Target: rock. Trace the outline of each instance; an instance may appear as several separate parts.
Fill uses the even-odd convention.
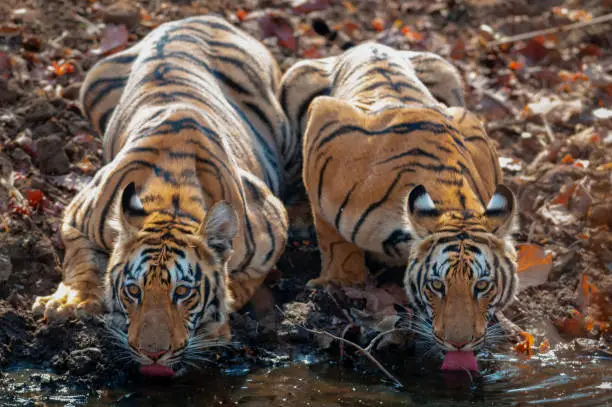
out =
[[[55,134],[63,131],[64,130],[56,121],[49,121],[45,122],[38,126],[33,129],[32,134],[34,139],[39,139],[43,137]]]
[[[32,162],[31,158],[22,148],[16,148],[9,152],[9,153],[13,161],[15,171],[26,171],[32,167]]]
[[[0,78],[0,104],[11,104],[16,102],[23,94],[17,89],[9,85],[8,81]]]
[[[56,113],[54,108],[48,101],[44,100],[38,100],[30,104],[17,110],[16,113],[26,117],[25,118],[30,122],[35,121],[45,121],[53,117]]]
[[[589,221],[590,225],[595,226],[605,226],[612,227],[612,202],[601,202],[592,207],[589,214]]]
[[[108,7],[104,12],[103,17],[103,21],[108,24],[125,25],[129,29],[136,27],[140,22],[140,10],[137,8],[123,2],[118,2]]]
[[[37,140],[36,145],[36,150],[38,153],[36,163],[41,172],[45,174],[58,175],[63,175],[69,172],[70,163],[67,155],[64,149],[64,143],[61,137],[57,135],[51,135]]]
[[[91,372],[96,369],[98,361],[100,361],[102,357],[102,353],[100,349],[91,347],[71,352],[67,361],[67,367],[71,374],[76,375],[83,375]]]
[[[62,90],[61,95],[64,98],[70,100],[75,100],[78,98],[80,89],[82,84],[81,82],[74,82],[69,85]]]

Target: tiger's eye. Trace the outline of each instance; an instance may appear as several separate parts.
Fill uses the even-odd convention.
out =
[[[177,295],[179,297],[184,297],[189,294],[189,293],[191,290],[191,288],[183,285],[179,286],[175,289],[175,295]]]
[[[140,288],[135,284],[130,284],[127,288],[130,295],[135,296],[135,297],[139,295],[140,291]]]
[[[433,280],[431,284],[434,289],[439,291],[443,289],[444,285],[441,280]]]
[[[480,291],[483,291],[487,289],[489,285],[489,282],[485,280],[481,280],[476,283],[476,289]]]

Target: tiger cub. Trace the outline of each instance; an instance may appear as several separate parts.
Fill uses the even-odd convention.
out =
[[[106,304],[114,330],[138,362],[167,369],[201,356],[202,348],[230,336],[227,314],[244,306],[283,252],[287,237],[287,214],[279,198],[291,165],[287,159],[296,145],[290,141],[288,121],[276,97],[281,74],[270,52],[259,42],[219,17],[205,16],[163,24],[131,48],[100,61],[87,76],[80,95],[84,112],[98,132],[104,135],[103,148],[106,163],[66,209],[61,234],[66,248],[62,282],[53,295],[37,298],[33,311],[49,319],[67,318],[75,313],[99,314]]]
[[[465,110],[461,79],[456,69],[440,57],[429,53],[398,51],[382,45],[367,43],[351,49],[339,56],[301,62],[293,66],[282,78],[280,98],[295,133],[303,135],[303,180],[309,197],[322,258],[321,276],[309,282],[312,287],[333,282],[346,285],[364,283],[367,272],[363,257],[366,252],[388,264],[406,266],[404,285],[413,309],[426,319],[431,340],[447,351],[470,351],[483,345],[489,318],[512,300],[517,288],[516,255],[510,235],[515,228],[515,200],[511,191],[500,183],[502,175],[495,149],[477,118]]]

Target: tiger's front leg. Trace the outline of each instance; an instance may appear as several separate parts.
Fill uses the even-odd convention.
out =
[[[106,264],[108,260],[108,254],[85,236],[82,232],[68,224],[66,219],[61,232],[66,251],[63,266],[63,279],[53,295],[37,297],[32,309],[34,314],[49,321],[56,320],[64,321],[74,316],[81,318],[99,315],[103,310],[103,299],[104,285],[102,276],[106,269]]]
[[[232,311],[241,310],[251,298],[255,292],[263,283],[266,277],[267,273],[263,273],[248,267],[247,269],[239,273],[239,275],[235,277],[233,276],[230,282],[229,287],[233,299],[231,307]],[[260,275],[261,277],[252,278],[251,275]]]
[[[108,171],[108,167],[103,167],[92,181],[78,194],[74,198],[66,210],[62,226],[61,234],[66,250],[62,267],[62,280],[55,293],[42,297],[37,297],[32,308],[34,315],[50,320],[65,320],[73,316],[84,317],[98,315],[103,311],[104,276],[108,259],[108,252],[100,247],[85,231],[85,219],[92,221],[91,230],[97,229],[96,222],[91,220],[100,218],[98,212],[105,206],[100,204],[101,187]],[[94,208],[89,214],[87,208]]]
[[[343,286],[357,285],[364,284],[367,276],[367,269],[365,265],[365,258],[364,251],[360,248],[352,243],[348,242],[334,227],[330,225],[317,213],[313,210],[314,222],[321,254],[321,276],[311,280],[306,284],[310,287],[324,286],[330,283],[337,283]]]

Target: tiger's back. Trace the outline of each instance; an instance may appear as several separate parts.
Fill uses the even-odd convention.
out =
[[[85,114],[99,133],[104,135],[104,157],[106,161],[112,160],[126,143],[136,140],[162,120],[154,116],[169,104],[182,102],[202,111],[211,111],[215,116],[214,126],[230,128],[239,127],[251,136],[230,138],[228,146],[246,161],[241,164],[254,174],[263,178],[275,194],[281,195],[283,187],[296,171],[290,158],[296,149],[296,141],[290,138],[286,119],[275,96],[279,86],[280,72],[269,51],[260,43],[220,18],[207,16],[187,19],[162,25],[133,47],[103,60],[90,71],[81,89],[81,102]],[[187,120],[168,126],[168,132],[197,125]],[[144,127],[130,129],[144,123]],[[196,88],[198,95],[192,94]]]
[[[283,78],[281,98],[296,135],[304,134],[303,149],[303,176],[312,204],[323,219],[350,241],[392,263],[402,263],[408,254],[410,229],[404,217],[407,188],[423,184],[441,209],[476,209],[486,204],[502,177],[494,147],[476,118],[462,108],[464,102],[461,79],[455,68],[435,54],[393,50],[378,44],[364,44],[335,57],[298,63]],[[440,101],[456,107],[447,110]],[[398,222],[381,222],[380,219],[394,219]]]

